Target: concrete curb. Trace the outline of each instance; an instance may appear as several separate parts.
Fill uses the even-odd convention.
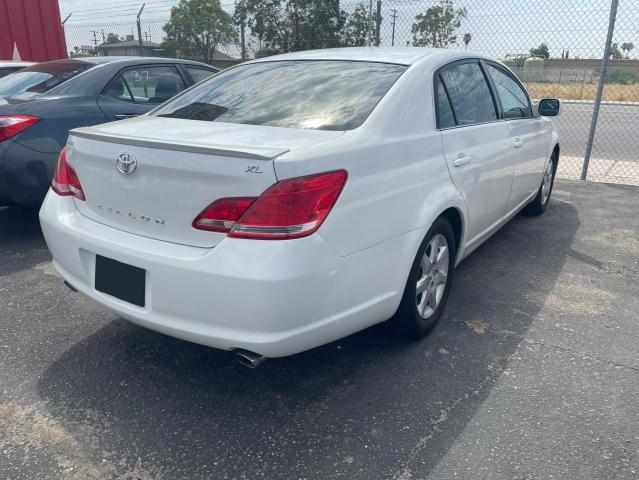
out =
[[[597,158],[591,158],[589,165],[587,180],[594,182],[618,184],[639,186],[639,162],[612,160]],[[559,166],[556,174],[557,178],[568,179],[580,179],[584,158],[573,156],[560,156]]]
[[[611,106],[630,106],[635,107],[639,106],[639,102],[633,102],[611,101],[602,101],[600,105]],[[591,100],[562,100],[562,103],[567,104],[589,104],[594,105],[595,102]]]

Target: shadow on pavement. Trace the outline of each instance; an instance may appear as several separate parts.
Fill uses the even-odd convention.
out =
[[[38,210],[33,208],[11,207],[0,207],[0,256],[3,260],[0,264],[0,277],[31,268],[37,264],[50,259],[50,254],[43,239],[38,218]]]
[[[170,478],[345,478],[354,479],[409,478],[403,469],[419,456],[422,474],[436,465],[479,408],[553,288],[562,269],[579,224],[577,210],[569,204],[555,200],[543,218],[517,217],[458,267],[454,289],[441,323],[426,340],[410,344],[389,337],[382,325],[294,357],[268,361],[257,371],[239,366],[228,353],[184,342],[117,320],[65,351],[41,376],[37,389],[53,417],[71,432],[83,431],[77,425],[103,425],[92,431],[94,447],[87,452],[99,462],[102,455],[135,463]]]

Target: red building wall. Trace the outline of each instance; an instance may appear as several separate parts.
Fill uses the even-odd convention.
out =
[[[43,61],[63,58],[67,58],[66,44],[62,27],[58,0],[0,0],[0,59],[13,59],[15,47],[22,60],[35,61]]]

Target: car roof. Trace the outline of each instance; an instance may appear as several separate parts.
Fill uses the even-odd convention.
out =
[[[123,65],[145,63],[143,64],[160,63],[172,63],[189,64],[201,66],[206,66],[212,68],[217,68],[199,62],[188,60],[168,58],[152,57],[124,56],[104,56],[100,57],[79,57],[55,60],[40,63],[60,63],[74,61],[94,64],[94,65],[117,64]]]
[[[188,60],[159,57],[149,57],[127,56],[103,56],[101,57],[87,57],[79,58],[79,60],[97,64],[110,63],[164,63],[169,62],[191,64],[201,64],[203,63]]]
[[[25,67],[30,66],[34,64],[34,62],[24,61],[23,61],[22,61],[0,60],[0,67],[13,67],[18,66],[18,67],[22,66]]]
[[[253,62],[260,62],[290,60],[336,60],[359,61],[390,63],[406,65],[411,65],[418,62],[430,59],[439,61],[448,59],[452,61],[463,58],[491,58],[477,53],[447,49],[416,47],[350,47],[346,48],[325,49],[287,53],[255,60]]]

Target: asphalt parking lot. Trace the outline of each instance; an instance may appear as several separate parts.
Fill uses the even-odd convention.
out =
[[[537,219],[518,216],[460,266],[445,317],[429,338],[415,344],[391,338],[380,326],[303,354],[267,362],[257,370],[244,369],[227,353],[184,342],[131,325],[65,288],[53,269],[34,213],[15,209],[0,209],[0,478],[7,479],[258,479],[614,479],[639,478],[639,188],[559,181],[547,214]]]

